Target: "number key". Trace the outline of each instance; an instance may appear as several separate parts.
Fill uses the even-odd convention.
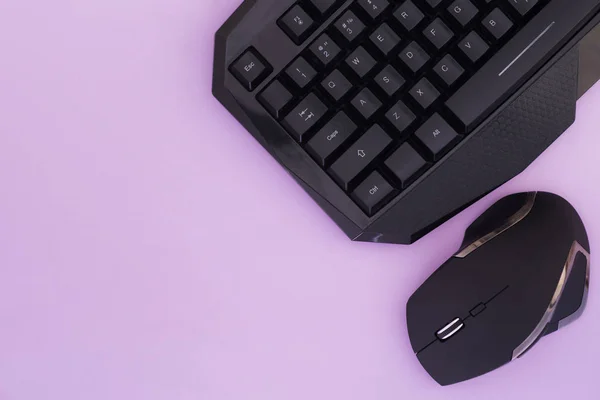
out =
[[[360,19],[357,18],[355,14],[351,11],[347,11],[335,24],[336,29],[340,32],[345,39],[351,42],[355,40],[365,29],[365,26]]]
[[[338,1],[339,0],[309,0],[310,3],[319,10],[320,13],[323,14],[327,13]]]
[[[291,9],[280,19],[279,24],[283,31],[297,44],[301,44],[307,37],[310,33],[315,21],[311,18],[298,4]]]
[[[293,62],[286,70],[286,75],[290,78],[301,88],[305,87],[316,77],[317,73],[304,58],[300,57]]]
[[[315,57],[322,63],[322,65],[326,66],[338,56],[341,51],[340,47],[326,34],[322,34],[310,47],[310,50]]]
[[[440,3],[444,0],[426,0],[427,3],[433,8],[434,8],[440,5]]]
[[[389,5],[388,0],[358,0],[358,3],[362,9],[363,9],[368,13],[370,17],[374,19],[378,17]]]

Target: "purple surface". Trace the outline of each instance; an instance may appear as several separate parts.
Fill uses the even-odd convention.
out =
[[[505,193],[533,189],[554,191],[567,197],[580,211],[588,226],[594,252],[600,241],[599,85],[580,101],[578,122],[525,173],[412,247],[351,243],[311,200],[211,96],[212,38],[217,28],[238,6],[241,0],[128,0],[53,1],[3,0],[0,17],[0,400],[199,399],[203,400],[410,399],[599,399],[598,363],[600,356],[600,274],[593,272],[587,313],[576,323],[546,338],[523,359],[475,381],[440,389],[421,368],[411,351],[406,332],[404,306],[408,297],[460,243],[462,233],[473,218]]]

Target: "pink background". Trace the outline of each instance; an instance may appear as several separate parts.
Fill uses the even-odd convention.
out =
[[[449,399],[599,399],[600,275],[593,272],[588,310],[578,322],[546,338],[524,358],[481,379],[441,389],[424,372],[411,352],[404,324],[406,299],[457,247],[466,226],[492,202],[507,193],[534,189],[558,192],[573,202],[587,222],[594,251],[600,243],[599,85],[579,102],[578,122],[524,174],[411,247],[351,243],[324,214],[210,94],[214,32],[239,4],[241,0],[0,0],[0,400],[90,400],[123,399],[164,400]]]

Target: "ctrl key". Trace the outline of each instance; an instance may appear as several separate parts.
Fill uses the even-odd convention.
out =
[[[364,182],[359,185],[352,195],[354,199],[365,212],[370,216],[379,210],[391,196],[394,191],[393,187],[377,172],[373,172]]]
[[[237,59],[230,67],[230,71],[236,78],[248,91],[252,91],[263,82],[266,77],[271,73],[272,68],[258,53],[255,49],[250,48]]]

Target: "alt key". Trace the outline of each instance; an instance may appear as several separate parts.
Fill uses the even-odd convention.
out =
[[[379,210],[389,199],[394,190],[392,186],[377,172],[373,172],[363,183],[359,185],[352,195],[361,208],[370,216]]]

